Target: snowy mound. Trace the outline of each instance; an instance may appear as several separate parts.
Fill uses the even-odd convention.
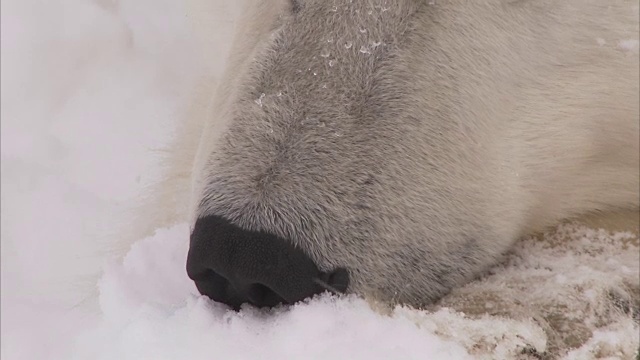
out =
[[[155,235],[137,242],[122,262],[109,264],[99,284],[102,319],[100,324],[77,339],[75,354],[76,359],[202,359],[223,358],[246,359],[264,358],[313,359],[341,358],[358,359],[460,359],[555,358],[558,354],[567,359],[632,358],[636,352],[638,341],[637,294],[639,254],[636,234],[597,231],[575,225],[563,225],[540,240],[533,238],[519,244],[504,266],[498,267],[487,277],[456,291],[431,310],[416,310],[400,307],[385,309],[353,296],[340,298],[324,295],[294,306],[263,310],[247,306],[237,313],[198,294],[185,272],[184,263],[188,247],[188,228],[183,224],[169,229],[158,230]]]

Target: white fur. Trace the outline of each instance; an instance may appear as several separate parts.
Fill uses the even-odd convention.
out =
[[[638,40],[638,2],[582,0],[554,1],[354,1],[300,0],[300,13],[291,15],[288,0],[248,1],[238,24],[227,66],[214,99],[199,95],[193,113],[177,133],[175,144],[168,154],[168,173],[150,206],[159,212],[150,228],[214,213],[228,218],[240,226],[273,232],[289,239],[312,256],[322,269],[343,265],[351,270],[351,291],[381,299],[423,305],[443,295],[453,287],[464,284],[495,263],[518,238],[587,212],[639,208],[639,95],[638,52],[626,45]],[[320,122],[298,125],[292,141],[292,126],[304,120],[301,110]],[[327,45],[336,66],[332,66],[322,54]],[[354,99],[376,99],[353,105]],[[388,43],[388,48],[373,46],[376,42]],[[307,104],[302,110],[292,104]]]

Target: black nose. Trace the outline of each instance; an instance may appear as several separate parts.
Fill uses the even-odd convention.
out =
[[[334,292],[345,292],[348,285],[348,272],[344,269],[338,269],[330,273],[321,272],[310,258],[301,250],[282,238],[263,232],[245,230],[218,216],[206,216],[197,220],[192,233],[187,261],[187,273],[195,283],[200,293],[209,297],[215,301],[222,302],[238,310],[242,303],[250,303],[259,307],[272,307],[281,303],[292,304],[326,290]]]

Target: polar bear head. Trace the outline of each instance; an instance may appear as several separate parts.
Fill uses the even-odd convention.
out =
[[[483,124],[465,124],[450,116],[453,93],[460,90],[447,77],[444,54],[431,48],[430,18],[434,16],[427,2],[399,0],[395,1],[296,1],[255,1],[240,23],[225,78],[217,96],[215,110],[202,137],[194,173],[193,222],[187,271],[203,294],[236,307],[247,301],[259,306],[294,302],[324,290],[361,294],[386,301],[419,305],[431,302],[472,277],[492,263],[505,245],[496,246],[503,234],[499,234],[480,216],[493,206],[488,199],[499,198],[485,185],[494,172],[485,162],[491,149],[467,135]],[[441,65],[438,72],[425,72],[425,61]]]

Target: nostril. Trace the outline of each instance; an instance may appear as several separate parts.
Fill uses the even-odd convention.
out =
[[[266,285],[259,283],[255,283],[248,285],[243,285],[243,281],[237,281],[233,282],[221,275],[210,269],[200,268],[195,271],[189,271],[189,276],[194,282],[199,292],[218,302],[223,302],[238,310],[243,302],[248,302],[258,307],[274,307],[287,301]]]
[[[322,273],[321,275],[314,279],[314,282],[322,288],[332,293],[337,294],[345,293],[348,287],[349,283],[349,275],[346,269],[343,268],[339,268],[330,273]]]
[[[261,307],[265,306],[269,307],[273,307],[281,303],[286,303],[285,299],[280,296],[274,291],[267,286],[259,283],[255,283],[250,286],[248,290],[247,295],[248,299],[253,305]]]
[[[349,275],[347,270],[343,268],[338,268],[332,272],[329,276],[328,283],[337,290],[342,293],[346,292],[349,284]]]
[[[199,292],[216,301],[221,301],[227,297],[228,297],[229,285],[230,285],[229,281],[212,270],[208,269],[194,274],[190,274],[191,279],[193,280]]]

